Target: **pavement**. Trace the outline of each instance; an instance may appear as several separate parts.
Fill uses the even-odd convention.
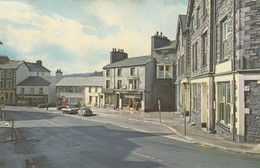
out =
[[[248,154],[253,154],[260,155],[260,144],[250,143],[238,143],[221,136],[217,134],[210,134],[204,130],[199,128],[192,124],[188,124],[189,118],[186,118],[187,122],[186,127],[186,135],[184,135],[184,120],[183,116],[179,113],[175,112],[138,112],[123,110],[112,109],[100,108],[92,108],[93,114],[104,115],[114,117],[122,117],[125,119],[132,120],[138,122],[148,123],[162,126],[170,130],[174,133],[189,141],[191,143],[195,143],[205,147],[210,147],[226,151],[232,152],[236,152]],[[8,137],[10,131],[3,128],[10,127],[6,122],[0,121],[0,142],[6,141],[10,141],[10,136]],[[49,108],[48,111],[51,112],[58,112],[60,115],[60,111],[57,111],[56,108]]]

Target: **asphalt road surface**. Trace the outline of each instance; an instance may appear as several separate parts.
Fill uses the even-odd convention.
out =
[[[165,128],[158,128],[158,125],[147,123],[141,123],[137,121],[129,121],[127,126],[123,124],[124,121],[115,120],[111,125],[111,118],[107,119],[110,122],[106,122],[106,117],[99,115],[88,117],[81,117],[70,115],[64,115],[60,113],[52,113],[32,108],[7,107],[6,114],[10,120],[10,116],[15,116],[15,123],[19,136],[19,140],[15,142],[5,141],[0,141],[0,168],[16,168],[23,167],[30,168],[34,167],[39,168],[133,168],[157,168],[161,167],[178,168],[242,168],[246,167],[255,168],[260,168],[260,156],[237,153],[233,153],[222,151],[205,146],[201,146],[197,144],[193,144],[168,138],[172,133]],[[138,131],[139,126],[141,130],[147,130],[151,129],[151,132],[147,131]],[[4,136],[10,136],[9,132],[4,132]],[[119,127],[121,122],[124,127]],[[131,130],[131,123],[134,129]],[[159,131],[155,131],[157,127]]]

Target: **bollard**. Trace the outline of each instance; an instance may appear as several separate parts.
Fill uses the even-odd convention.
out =
[[[14,139],[14,117],[12,117],[12,123],[11,136],[11,141],[15,140]]]

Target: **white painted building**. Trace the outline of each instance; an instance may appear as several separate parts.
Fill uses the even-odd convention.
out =
[[[103,104],[103,97],[101,93],[103,81],[103,77],[101,76],[91,76],[87,77],[65,77],[55,85],[56,87],[56,95],[57,105],[59,105],[76,104],[81,103],[85,105],[99,106],[99,105]]]

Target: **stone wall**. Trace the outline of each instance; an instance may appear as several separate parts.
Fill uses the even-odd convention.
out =
[[[237,59],[240,59],[240,61],[237,61],[237,66],[236,64],[237,69],[255,69],[260,67],[260,19],[259,21],[260,15],[260,1],[245,0],[241,0],[236,2],[236,9],[237,7],[236,16],[236,30],[237,28],[236,35],[237,42],[236,44],[237,48],[236,53],[237,51]]]
[[[260,100],[260,84],[255,81],[245,81],[245,86],[250,87],[250,91],[246,91],[245,94],[245,108],[248,108],[249,110],[249,114],[246,114],[245,118],[246,120],[246,126],[245,130],[246,136],[245,134],[246,140],[247,142],[251,142],[260,143]]]

